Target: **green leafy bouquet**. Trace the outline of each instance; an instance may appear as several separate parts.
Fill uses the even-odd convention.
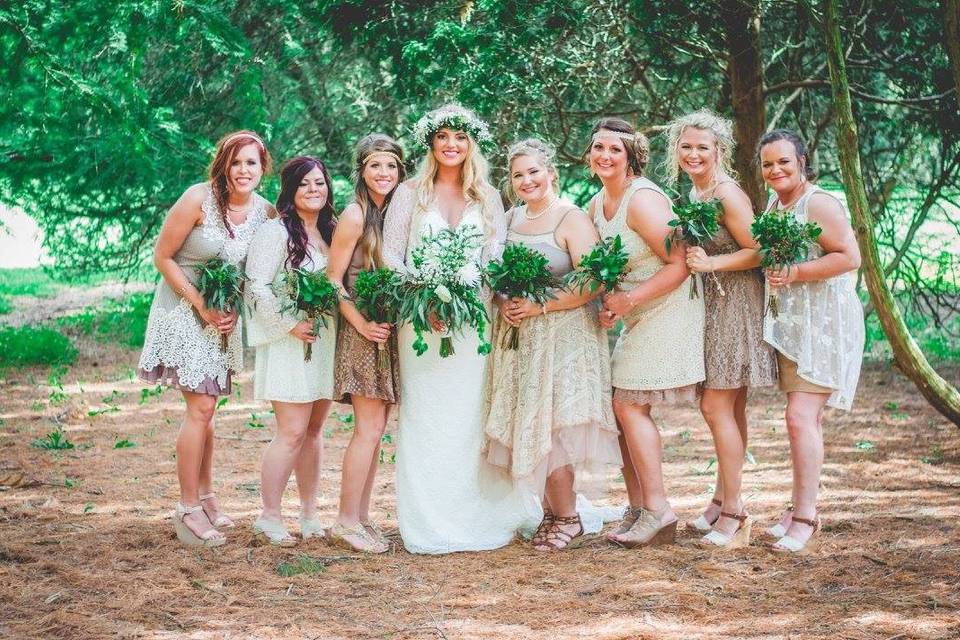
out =
[[[202,297],[206,307],[224,313],[229,313],[233,311],[243,311],[243,285],[247,278],[239,266],[219,258],[213,258],[197,266],[198,279],[196,286]],[[227,353],[229,335],[220,333],[220,353]],[[194,308],[194,313],[201,325],[205,324],[198,311]]]
[[[328,328],[327,317],[332,317],[339,302],[339,296],[336,288],[327,277],[324,270],[312,271],[300,268],[284,270],[279,283],[287,301],[280,308],[282,314],[292,310],[303,312],[305,318],[313,323],[312,334],[318,335],[321,327]],[[304,361],[309,362],[312,358],[312,344],[307,342],[304,346]]]
[[[570,288],[577,287],[581,293],[586,287],[592,293],[603,287],[607,292],[614,292],[629,270],[626,265],[630,257],[623,248],[622,239],[618,234],[599,241],[588,253],[582,257],[578,267],[566,275],[566,283]]]
[[[751,231],[758,244],[761,257],[760,267],[778,270],[789,269],[794,265],[806,259],[810,248],[823,231],[817,223],[807,222],[801,224],[790,211],[775,209],[756,217],[751,227]],[[779,312],[776,290],[772,289],[769,295],[768,304],[771,315],[776,318]]]
[[[676,217],[667,223],[672,229],[665,238],[664,243],[667,253],[670,253],[674,242],[682,241],[691,246],[702,246],[712,239],[719,230],[719,217],[720,211],[719,200],[715,200],[691,202],[673,205],[673,212]],[[699,297],[696,275],[691,276],[690,298]]]
[[[551,290],[561,284],[548,269],[549,261],[543,254],[520,243],[510,243],[505,246],[501,260],[491,260],[485,269],[484,276],[486,282],[493,291],[509,298],[526,298],[542,306],[548,299],[556,299]],[[511,326],[506,335],[506,348],[516,350],[519,345],[519,327]]]
[[[410,272],[399,287],[400,307],[400,320],[411,323],[416,333],[413,349],[420,357],[428,348],[422,333],[431,331],[430,318],[434,318],[445,326],[449,334],[461,332],[466,325],[475,329],[480,340],[477,353],[488,354],[491,348],[484,335],[488,319],[485,306],[480,297],[478,287],[481,281],[481,273],[475,257],[481,234],[472,226],[467,225],[455,230],[445,228],[433,235],[426,236],[412,252]],[[451,335],[445,335],[441,341],[439,355],[444,358],[455,354]]]
[[[364,317],[373,322],[394,324],[398,321],[401,301],[400,292],[401,279],[397,273],[387,268],[379,268],[374,270],[363,270],[359,272],[353,286],[352,299],[358,310]],[[389,366],[389,352],[383,343],[377,343],[378,351],[378,367],[383,369]]]

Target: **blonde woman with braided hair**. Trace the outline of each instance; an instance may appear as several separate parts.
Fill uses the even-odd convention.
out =
[[[605,293],[600,319],[602,325],[611,329],[619,319],[625,325],[612,355],[613,407],[622,436],[621,447],[630,506],[620,527],[610,534],[610,540],[628,547],[669,543],[674,541],[677,517],[668,503],[662,475],[662,442],[651,412],[653,405],[695,400],[698,384],[704,380],[703,347],[703,299],[690,298],[685,284],[689,277],[682,244],[667,254],[663,240],[671,232],[672,206],[664,191],[643,175],[649,156],[648,140],[628,123],[618,118],[603,118],[595,126],[585,155],[592,173],[600,178],[603,188],[591,201],[589,211],[602,238],[620,236],[629,257],[627,274],[619,290]]]
[[[590,513],[579,513],[573,484],[587,474],[601,480],[607,465],[620,465],[616,425],[611,405],[608,339],[590,302],[598,295],[557,289],[554,298],[541,305],[523,297],[499,301],[500,314],[494,322],[485,431],[487,461],[508,470],[516,487],[539,496],[545,515],[531,542],[537,551],[555,551],[569,547],[580,534],[599,531],[603,521]],[[521,202],[507,212],[507,242],[522,244],[546,256],[549,270],[559,281],[574,269],[599,238],[596,229],[583,211],[558,194],[553,186],[557,176],[552,149],[538,139],[526,139],[512,146],[507,154],[510,189]],[[519,327],[518,349],[505,348],[504,336],[513,326]]]
[[[700,110],[675,119],[667,127],[667,158],[665,164],[670,182],[677,185],[681,171],[691,179],[690,201],[716,200],[720,209],[719,232],[702,247],[689,246],[686,250],[686,264],[693,273],[711,274],[704,277],[705,327],[704,351],[706,378],[700,404],[701,411],[713,435],[718,463],[717,479],[712,500],[702,514],[688,526],[704,534],[701,544],[731,548],[749,545],[751,525],[741,498],[742,469],[747,445],[746,401],[748,388],[774,385],[777,375],[775,352],[763,339],[764,282],[759,267],[760,258],[751,231],[754,215],[751,201],[736,180],[736,174],[731,165],[734,145],[731,122],[707,110]]]
[[[338,284],[345,294],[340,301],[340,324],[334,372],[334,398],[341,402],[351,402],[356,420],[354,432],[343,458],[340,502],[338,519],[327,535],[338,543],[358,551],[381,553],[390,547],[370,518],[369,505],[378,464],[378,455],[391,404],[396,404],[399,398],[398,359],[395,333],[389,324],[373,322],[364,317],[349,298],[358,273],[362,270],[373,270],[383,266],[383,214],[398,184],[406,175],[401,146],[389,136],[373,133],[360,140],[355,150],[354,201],[341,213],[333,236],[327,270],[331,282]],[[378,366],[378,351],[382,345],[387,349],[389,366]]]
[[[452,335],[456,355],[439,358],[439,344],[445,327],[433,321],[434,332],[424,336],[430,348],[420,357],[413,351],[414,331],[408,323],[400,327],[398,341],[402,404],[399,408],[396,474],[397,516],[405,549],[415,553],[439,553],[493,549],[509,543],[524,520],[532,516],[537,505],[526,505],[509,481],[481,460],[483,398],[488,372],[488,357],[476,352],[481,340],[473,333]],[[487,164],[478,146],[491,140],[486,124],[471,111],[459,105],[446,105],[423,116],[414,128],[414,139],[426,154],[416,177],[398,186],[385,216],[383,256],[388,267],[406,272],[413,249],[425,238],[445,229],[474,229],[478,238],[472,250],[479,268],[501,253],[506,230],[503,207],[498,191],[487,182]]]

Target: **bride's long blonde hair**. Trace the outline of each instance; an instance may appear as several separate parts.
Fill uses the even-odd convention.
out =
[[[494,243],[495,228],[492,195],[498,193],[489,181],[489,165],[473,136],[468,133],[468,147],[467,156],[460,169],[464,195],[467,200],[480,204],[485,244]],[[414,211],[415,218],[426,212],[435,197],[434,184],[439,170],[439,166],[434,153],[431,135],[428,151],[421,163],[415,178],[416,201]]]

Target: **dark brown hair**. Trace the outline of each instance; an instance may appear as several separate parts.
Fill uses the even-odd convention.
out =
[[[323,162],[313,156],[298,156],[286,162],[280,172],[281,187],[276,203],[276,208],[282,222],[288,231],[287,252],[287,267],[299,268],[307,254],[307,234],[302,220],[299,215],[294,204],[294,198],[303,178],[315,168],[320,168],[327,186],[327,199],[317,219],[317,227],[325,243],[329,246],[331,242],[334,228],[333,185],[328,171]]]
[[[769,131],[761,137],[757,145],[756,153],[758,164],[760,161],[760,154],[763,147],[769,144],[779,141],[786,141],[792,144],[796,153],[799,162],[804,170],[805,177],[812,182],[817,178],[817,171],[813,168],[811,164],[808,150],[806,145],[797,133],[791,130],[782,128]]]
[[[272,159],[261,139],[255,132],[247,130],[241,130],[224,135],[217,143],[215,154],[208,170],[208,175],[215,201],[222,220],[229,237],[233,238],[234,234],[227,218],[229,191],[229,184],[228,175],[230,167],[240,149],[250,144],[256,144],[259,154],[263,176],[267,175],[272,170]]]
[[[593,145],[593,136],[601,130],[607,130],[634,136],[633,140],[623,138],[623,143],[627,154],[629,170],[635,175],[642,176],[649,161],[649,142],[644,134],[640,133],[628,122],[619,118],[608,117],[599,119],[590,132],[591,138],[582,156],[583,160],[588,164],[590,152]]]

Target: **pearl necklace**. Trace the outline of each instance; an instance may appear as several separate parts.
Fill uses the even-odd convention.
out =
[[[555,204],[560,200],[559,196],[555,196],[554,198],[541,212],[531,216],[529,213],[529,206],[528,204],[524,211],[524,215],[527,220],[535,220],[543,216],[552,209]]]

